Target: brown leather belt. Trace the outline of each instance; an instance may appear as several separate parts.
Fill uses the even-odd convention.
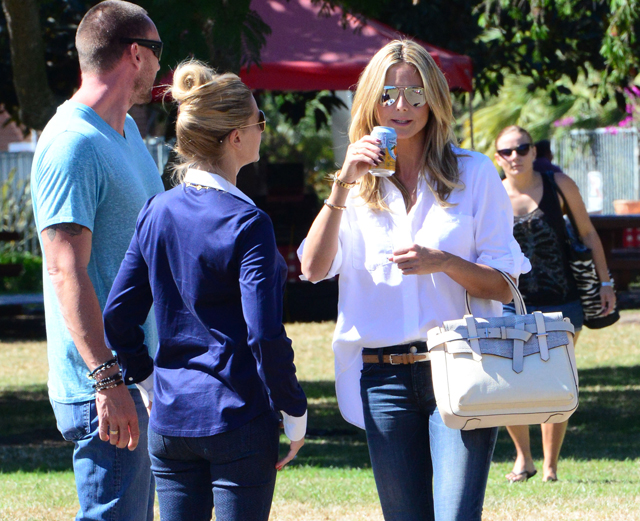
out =
[[[420,362],[425,362],[430,360],[429,353],[403,353],[401,354],[397,354],[383,355],[382,360],[384,364],[399,365],[413,364]],[[363,363],[379,363],[379,359],[378,355],[363,355]]]

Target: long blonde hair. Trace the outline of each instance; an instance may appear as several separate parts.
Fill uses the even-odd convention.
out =
[[[224,153],[223,137],[233,130],[245,124],[254,113],[251,90],[233,73],[218,74],[203,62],[190,60],[180,64],[174,72],[173,83],[169,91],[179,107],[176,125],[176,134],[177,138],[175,150],[179,159],[174,167],[174,179],[180,183],[190,165],[215,166]]]
[[[386,45],[376,53],[360,76],[351,111],[352,120],[349,130],[349,138],[352,143],[369,134],[373,127],[380,124],[376,118],[376,110],[382,95],[386,74],[391,66],[401,63],[413,65],[421,76],[430,113],[427,123],[422,158],[423,169],[429,173],[427,183],[441,206],[449,207],[447,200],[453,189],[460,187],[459,178],[458,159],[452,148],[456,141],[453,131],[453,115],[448,85],[444,76],[433,59],[423,47],[410,40],[394,40]],[[381,179],[367,173],[361,180],[360,195],[369,207],[378,210],[389,210],[381,194]],[[403,195],[406,204],[410,203],[410,194],[393,175],[389,179],[396,185]]]

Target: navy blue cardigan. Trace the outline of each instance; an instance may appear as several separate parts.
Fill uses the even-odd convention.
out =
[[[141,382],[154,371],[155,394],[150,424],[161,435],[194,437],[211,435],[237,428],[270,409],[281,410],[293,416],[302,416],[306,410],[306,398],[295,376],[294,353],[282,323],[283,293],[287,266],[277,250],[272,223],[265,213],[248,202],[228,192],[211,188],[199,189],[184,184],[149,200],[139,215],[135,233],[112,288],[104,312],[107,345],[116,352],[127,384]],[[152,303],[158,324],[159,344],[154,360],[149,356],[142,327]]]

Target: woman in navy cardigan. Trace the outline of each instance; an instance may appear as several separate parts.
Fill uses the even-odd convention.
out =
[[[234,185],[240,167],[259,160],[259,147],[266,122],[249,89],[233,74],[217,74],[201,62],[183,62],[175,72],[171,94],[179,106],[176,150],[180,161],[175,173],[182,184],[149,200],[140,213],[134,235],[108,299],[104,314],[107,343],[117,354],[126,384],[137,384],[153,403],[149,428],[149,446],[162,520],[210,520],[214,506],[218,521],[268,520],[277,470],[283,468],[303,445],[306,428],[306,398],[295,376],[294,353],[282,323],[282,301],[287,266],[277,251],[271,219]],[[159,331],[159,344],[153,360],[149,354],[141,327],[153,304]],[[277,411],[282,411],[285,433],[291,441],[289,453],[278,461],[279,421]]]

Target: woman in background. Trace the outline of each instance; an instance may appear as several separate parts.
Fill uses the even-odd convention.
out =
[[[576,343],[583,324],[583,312],[577,288],[569,264],[565,240],[565,222],[563,216],[570,209],[578,228],[577,232],[586,246],[592,250],[595,266],[601,282],[601,300],[606,315],[615,308],[615,295],[609,276],[605,256],[600,239],[590,220],[577,186],[574,181],[562,172],[538,172],[533,169],[536,152],[531,135],[524,129],[517,126],[508,126],[499,133],[495,142],[496,151],[495,159],[505,172],[503,184],[509,196],[515,217],[514,234],[523,252],[532,264],[532,270],[520,278],[519,286],[528,311],[561,312],[570,319],[575,328],[574,344]],[[511,482],[526,481],[537,473],[531,453],[528,426],[509,426],[508,431],[514,442],[517,453],[513,470],[505,476]],[[559,456],[568,422],[541,425],[544,457],[542,481],[556,481]],[[504,307],[504,314],[516,314],[512,304]],[[566,200],[555,190],[558,186]]]
[[[276,249],[273,227],[268,216],[234,185],[240,167],[259,160],[259,147],[266,122],[249,89],[233,74],[219,74],[200,62],[187,62],[176,68],[171,93],[179,108],[177,127],[178,178],[183,184],[150,200],[140,213],[135,233],[110,294],[105,311],[105,331],[109,346],[116,352],[127,383],[140,382],[141,388],[155,388],[149,431],[149,448],[163,521],[211,520],[213,505],[218,521],[264,521],[268,520],[277,470],[285,466],[303,445],[306,426],[306,398],[296,378],[291,344],[282,325],[283,293],[287,267]],[[153,304],[159,328],[159,345],[154,361],[148,356],[140,326]],[[283,411],[285,432],[292,442],[289,454],[278,462],[279,426],[277,411]]]
[[[453,430],[444,425],[436,407],[425,340],[428,329],[464,315],[465,290],[484,301],[474,302],[474,309],[483,316],[501,316],[502,303],[511,300],[510,289],[495,267],[516,278],[529,267],[512,235],[512,212],[495,168],[486,156],[457,148],[452,130],[453,120],[450,95],[445,78],[427,51],[412,41],[393,41],[376,53],[360,78],[353,103],[349,146],[342,169],[338,172],[331,192],[300,249],[302,272],[312,282],[340,275],[338,318],[333,343],[336,360],[336,389],[341,412],[346,420],[366,430],[371,460],[385,521],[479,521],[497,429]],[[374,126],[392,127],[397,133],[397,161],[395,174],[389,178],[375,177],[368,172],[382,160],[380,142],[369,135]]]

